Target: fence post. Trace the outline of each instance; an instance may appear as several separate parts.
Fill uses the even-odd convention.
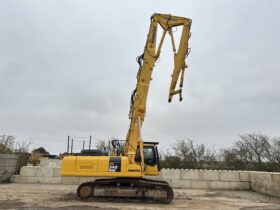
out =
[[[70,140],[70,136],[68,134],[67,147],[67,156],[69,153],[69,146]]]
[[[90,134],[89,145],[89,151],[91,148],[91,140],[92,136]]]
[[[73,154],[73,139],[72,137],[71,144],[71,154]]]

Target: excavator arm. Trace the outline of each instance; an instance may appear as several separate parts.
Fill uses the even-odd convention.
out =
[[[143,142],[141,136],[141,127],[145,117],[147,97],[151,79],[152,72],[154,68],[155,63],[158,59],[160,55],[162,45],[165,39],[167,32],[171,38],[172,47],[174,54],[174,67],[170,84],[168,101],[171,102],[174,95],[179,94],[179,100],[182,101],[182,92],[184,73],[187,66],[185,62],[185,59],[189,53],[188,42],[190,35],[191,19],[186,18],[156,13],[152,15],[150,27],[146,43],[143,54],[136,58],[139,65],[139,69],[137,75],[137,82],[136,87],[132,94],[129,116],[130,120],[130,127],[126,137],[125,154],[129,158],[129,162],[133,164],[135,163],[135,155],[138,147],[140,149],[140,153],[142,160],[141,167],[144,171],[143,154]],[[173,33],[172,29],[179,26],[183,27],[180,41],[178,49],[176,49]],[[163,32],[157,48],[156,46],[157,30],[159,25],[163,30]],[[177,89],[177,84],[179,81],[179,88]]]

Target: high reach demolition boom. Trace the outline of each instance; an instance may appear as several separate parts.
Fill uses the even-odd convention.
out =
[[[137,85],[131,97],[131,104],[129,116],[130,120],[130,126],[124,147],[120,144],[120,140],[113,140],[111,153],[104,156],[102,152],[98,150],[96,154],[91,151],[83,151],[77,156],[71,155],[64,157],[62,163],[61,176],[68,176],[102,177],[102,179],[91,180],[80,184],[77,190],[77,195],[82,199],[105,197],[118,198],[123,197],[141,199],[151,199],[163,203],[171,203],[174,194],[172,189],[166,181],[152,180],[144,178],[144,176],[156,176],[159,174],[160,166],[157,146],[158,142],[143,142],[141,135],[141,126],[145,117],[147,96],[151,79],[152,72],[156,61],[159,57],[161,48],[167,33],[170,35],[174,56],[174,68],[171,81],[169,93],[169,103],[175,94],[179,94],[179,99],[182,100],[182,91],[184,71],[187,67],[185,59],[189,52],[188,45],[188,41],[190,37],[190,31],[191,21],[190,19],[168,15],[154,14],[151,18],[151,23],[146,43],[143,54],[137,58],[140,67],[137,76]],[[176,50],[172,28],[183,26],[178,50]],[[157,31],[159,25],[163,28],[163,33],[156,50],[156,43]],[[175,88],[179,82],[179,89]]]
[[[141,138],[141,127],[145,117],[147,97],[152,73],[155,63],[160,56],[161,48],[167,33],[170,35],[174,56],[174,68],[170,85],[168,102],[171,102],[174,95],[179,94],[179,100],[182,101],[182,91],[184,75],[185,70],[187,67],[185,60],[189,53],[188,42],[191,35],[190,31],[191,23],[192,23],[191,19],[156,13],[152,15],[150,27],[146,43],[143,54],[136,58],[139,65],[139,70],[137,76],[137,82],[136,87],[131,96],[131,102],[129,116],[130,120],[130,127],[126,139],[125,153],[128,157],[131,164],[135,163],[136,148],[139,146],[141,155],[143,158],[143,142]],[[176,49],[173,32],[172,29],[182,25],[183,28],[178,49]],[[156,50],[157,29],[158,29],[159,24],[163,30],[163,32],[158,46]],[[144,164],[142,160],[141,166],[143,171]],[[178,81],[179,83],[179,89],[176,89]]]

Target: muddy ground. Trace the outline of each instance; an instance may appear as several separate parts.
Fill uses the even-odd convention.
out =
[[[169,209],[208,210],[208,209],[223,210],[280,210],[280,199],[268,197],[254,192],[246,191],[203,190],[195,190],[187,189],[183,190],[175,189],[175,198],[172,203],[167,205],[134,201],[123,200],[122,202],[112,200],[108,202],[103,200],[95,201],[82,201],[77,198],[75,193],[77,186],[69,185],[59,185],[27,184],[0,184],[0,209],[24,209],[33,210],[38,209],[42,210],[47,209],[57,210],[74,209],[80,209],[87,210],[91,209],[98,210],[113,210],[122,209],[126,210],[133,209]]]

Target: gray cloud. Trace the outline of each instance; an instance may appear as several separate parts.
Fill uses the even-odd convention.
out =
[[[179,136],[186,136],[211,146],[229,145],[241,132],[261,131],[271,135],[279,135],[280,85],[278,81],[280,68],[279,54],[280,44],[279,14],[278,9],[280,5],[278,1],[207,1],[207,2],[187,1],[122,2],[106,1],[99,2],[87,1],[1,1],[0,9],[0,133],[15,134],[19,139],[29,139],[34,142],[34,147],[43,146],[55,153],[65,150],[67,135],[82,136],[92,135],[99,137],[117,136],[124,139],[129,125],[128,114],[130,94],[136,83],[135,77],[138,69],[135,57],[143,52],[150,16],[154,11],[189,17],[193,20],[192,35],[190,42],[191,54],[187,60],[189,68],[185,76],[184,99],[181,104],[175,98],[172,104],[167,104],[167,97],[172,64],[172,55],[171,46],[168,39],[163,47],[160,61],[155,68],[147,105],[147,115],[143,128],[143,136],[147,140],[158,140],[165,149]]]

